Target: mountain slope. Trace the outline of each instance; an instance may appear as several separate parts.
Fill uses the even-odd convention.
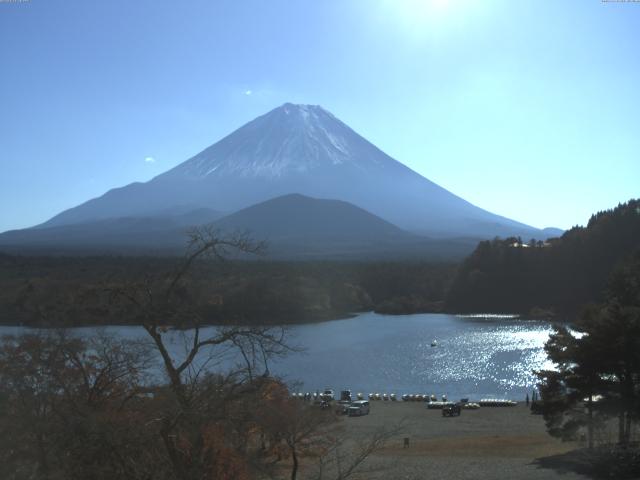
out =
[[[347,202],[335,200],[316,199],[298,194],[290,194],[265,201],[242,210],[216,221],[213,225],[223,231],[248,231],[252,238],[268,241],[267,256],[271,258],[290,259],[311,259],[315,258],[334,259],[400,259],[417,258],[435,260],[459,259],[471,252],[476,243],[467,239],[435,240],[409,233],[362,209]]]
[[[272,198],[296,192],[316,198],[329,198],[347,201],[406,230],[441,237],[458,237],[489,238],[494,236],[520,235],[526,238],[545,238],[545,232],[482,210],[423,177],[387,155],[321,107],[317,106],[285,104],[250,122],[185,162],[145,183],[134,183],[108,192],[102,196],[59,214],[41,226],[58,226],[99,219],[128,216],[150,216],[159,211],[185,204],[210,208],[220,211],[235,211]]]
[[[158,253],[168,250],[174,251],[185,246],[186,238],[185,233],[187,229],[193,226],[212,222],[222,217],[221,213],[210,209],[202,208],[190,210],[185,206],[171,211],[164,211],[154,216],[126,217],[100,219],[67,225],[44,226],[37,228],[8,231],[0,234],[0,248],[6,251],[39,250],[45,252],[57,252],[68,253],[74,251],[85,253],[107,252]]]
[[[267,242],[266,258],[277,259],[364,259],[399,258],[458,259],[471,252],[476,242],[462,240],[435,241],[409,233],[362,209],[344,201],[315,199],[297,194],[290,194],[251,206],[215,221],[211,224],[223,233],[248,232],[253,239]],[[215,213],[208,210],[197,210],[172,217],[131,217],[99,220],[74,224],[14,231],[0,234],[0,249],[10,252],[75,253],[175,254],[184,251],[188,228],[207,223]]]
[[[384,241],[415,240],[416,237],[354,205],[339,200],[320,200],[297,194],[292,194],[275,198],[239,211],[215,222],[216,226],[224,230],[249,230],[257,238],[289,242],[310,239],[325,241],[331,239],[358,241],[368,243]]]

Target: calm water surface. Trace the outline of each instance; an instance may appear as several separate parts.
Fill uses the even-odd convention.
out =
[[[394,316],[365,313],[354,318],[292,327],[290,334],[290,343],[303,347],[306,351],[272,362],[271,373],[279,375],[292,384],[301,382],[294,388],[299,391],[314,391],[328,386],[336,390],[348,388],[355,392],[422,393],[447,394],[451,400],[465,397],[476,398],[496,396],[523,399],[535,384],[532,370],[549,367],[542,347],[551,331],[549,322],[490,316],[465,317],[439,314],[425,314]],[[102,330],[128,338],[146,339],[145,332],[139,327],[107,327]],[[173,334],[171,348],[176,355],[184,351],[185,334]],[[73,329],[80,336],[94,335],[98,329],[89,327]],[[26,330],[13,327],[0,327],[0,334],[14,334]],[[437,347],[431,347],[432,340],[437,340]],[[231,361],[227,358],[222,365]]]

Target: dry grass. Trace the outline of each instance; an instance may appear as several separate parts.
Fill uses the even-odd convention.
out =
[[[378,453],[381,455],[404,456],[424,456],[470,457],[477,456],[483,457],[516,458],[534,458],[566,452],[574,447],[569,444],[559,444],[550,440],[546,435],[535,434],[531,435],[485,436],[481,435],[475,436],[448,438],[442,438],[435,440],[425,440],[421,439],[413,442],[408,449],[400,445],[387,446]]]
[[[395,478],[411,480],[427,479],[432,480],[474,480],[485,479],[544,480],[551,479],[574,480],[587,478],[572,472],[543,467],[538,459],[561,455],[579,446],[575,444],[561,442],[546,434],[543,418],[532,414],[523,404],[510,408],[482,408],[476,411],[463,411],[461,417],[443,418],[439,410],[427,410],[422,403],[384,402],[372,402],[371,414],[365,417],[343,418],[339,422],[342,435],[355,443],[363,441],[375,431],[402,424],[402,430],[368,460],[370,471],[354,478],[366,480]],[[409,448],[403,448],[404,438],[410,438]]]

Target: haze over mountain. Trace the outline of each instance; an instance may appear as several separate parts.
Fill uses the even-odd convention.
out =
[[[292,194],[275,198],[241,210],[214,223],[215,227],[228,231],[249,231],[253,237],[267,240],[269,256],[280,258],[379,258],[393,259],[417,257],[436,259],[446,259],[459,258],[471,252],[475,243],[467,240],[433,240],[407,232],[384,220],[354,205],[344,201],[315,199],[297,194]]]
[[[387,241],[415,239],[415,235],[410,234],[372,214],[347,202],[336,200],[318,200],[298,194],[289,194],[248,207],[215,222],[216,227],[229,231],[250,229],[257,237],[273,240],[298,241],[311,238],[324,240],[339,239],[348,239],[361,242],[370,242],[374,239]]]
[[[557,231],[543,231],[483,210],[430,181],[387,155],[320,106],[295,105],[287,103],[255,119],[183,163],[145,183],[135,183],[108,191],[102,196],[65,211],[35,228],[0,235],[0,244],[14,244],[19,239],[21,244],[90,244],[111,238],[115,244],[145,244],[145,229],[156,234],[152,243],[166,244],[182,226],[208,223],[220,216],[219,212],[232,213],[270,199],[291,194],[301,194],[268,206],[269,215],[254,217],[262,220],[259,229],[278,239],[298,231],[296,238],[317,237],[328,219],[319,217],[304,196],[350,202],[349,209],[344,203],[335,213],[351,215],[355,207],[365,210],[357,216],[362,220],[367,212],[381,222],[386,221],[388,233],[394,229],[406,236],[408,232],[436,238],[467,238],[476,239],[515,235],[527,238],[545,238]],[[277,208],[300,208],[299,202],[306,202],[303,210],[312,218],[290,217],[284,223]],[[342,221],[344,239],[354,230],[346,216]],[[220,224],[230,224],[242,216],[238,213]],[[156,236],[164,229],[168,241],[160,241]],[[370,234],[368,239],[383,239]]]
[[[284,104],[247,124],[185,162],[145,183],[135,183],[111,190],[104,195],[57,215],[41,226],[53,226],[112,217],[147,215],[178,205],[186,204],[231,212],[280,195],[299,193],[313,197],[346,200],[407,230],[442,236],[542,235],[541,231],[515,221],[482,210],[423,177],[387,155],[320,106]]]
[[[249,233],[251,238],[268,242],[264,259],[398,259],[417,258],[439,260],[459,259],[471,252],[477,243],[469,239],[435,240],[407,232],[364,210],[345,201],[316,199],[297,194],[290,194],[253,205],[222,218],[215,211],[200,209],[187,213],[166,212],[161,216],[109,218],[43,228],[10,231],[0,235],[0,249],[10,253],[99,254],[172,255],[181,254],[186,246],[188,229],[205,222],[220,231],[232,233]]]
[[[11,252],[33,252],[69,254],[74,253],[85,254],[108,253],[155,254],[178,253],[184,249],[187,237],[185,232],[192,226],[217,221],[222,215],[218,212],[205,208],[191,209],[187,206],[180,206],[173,209],[164,210],[155,215],[143,216],[131,216],[90,220],[83,222],[48,227],[8,231],[0,234],[0,250]]]

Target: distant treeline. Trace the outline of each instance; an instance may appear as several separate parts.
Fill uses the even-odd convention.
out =
[[[429,312],[482,312],[530,314],[534,316],[557,315],[569,320],[586,304],[600,302],[610,273],[640,247],[640,200],[632,200],[613,209],[593,215],[586,227],[575,227],[560,237],[546,242],[513,238],[483,241],[462,264],[410,261],[323,261],[313,262],[241,261],[203,262],[192,268],[181,289],[196,313],[209,324],[280,324],[310,322],[346,317],[355,312],[374,310],[381,313],[398,314]],[[113,301],[113,292],[146,282],[158,287],[180,263],[179,258],[98,256],[91,257],[17,256],[0,254],[0,324],[63,326],[141,323],[129,306]]]
[[[345,317],[355,312],[374,310],[386,313],[410,313],[442,310],[445,296],[455,273],[456,264],[410,262],[326,262],[206,261],[197,265],[186,280],[183,293],[206,322],[213,324],[280,324],[317,321]],[[179,265],[179,259],[164,257],[35,257],[0,255],[0,323],[48,326],[65,326],[115,324],[135,324],[140,322],[129,306],[113,300],[113,292],[143,282],[158,283]]]
[[[529,313],[538,316],[546,313],[559,314],[570,320],[587,303],[600,302],[611,272],[640,248],[640,200],[632,200],[611,210],[600,212],[592,216],[586,227],[575,227],[565,233],[562,237],[545,242],[517,238],[499,239],[481,242],[473,253],[462,263],[447,295],[445,310],[459,312],[492,312]]]

